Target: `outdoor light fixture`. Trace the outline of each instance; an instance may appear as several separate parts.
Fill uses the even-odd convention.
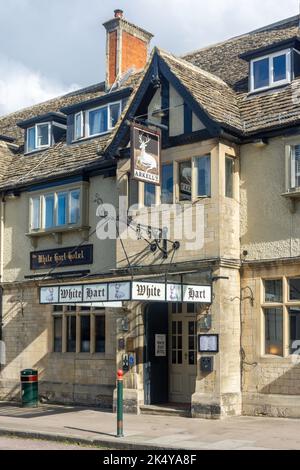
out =
[[[152,117],[158,118],[162,118],[166,116],[167,114],[167,110],[161,109],[154,109],[152,113]]]
[[[263,148],[268,145],[268,141],[265,139],[258,139],[254,141],[253,140],[253,145],[257,148]]]

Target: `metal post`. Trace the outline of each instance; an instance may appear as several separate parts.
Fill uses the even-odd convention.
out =
[[[123,372],[120,368],[117,373],[117,437],[124,437],[123,430]]]

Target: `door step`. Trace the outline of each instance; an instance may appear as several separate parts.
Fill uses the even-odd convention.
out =
[[[168,416],[170,416],[191,417],[191,409],[189,405],[182,406],[182,405],[177,406],[177,404],[170,404],[166,405],[142,405],[140,406],[140,410],[141,414],[153,415]]]

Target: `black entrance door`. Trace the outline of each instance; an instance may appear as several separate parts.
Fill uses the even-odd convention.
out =
[[[164,303],[154,303],[148,305],[145,310],[145,315],[144,319],[145,325],[145,342],[144,375],[145,404],[160,404],[168,402],[168,345],[166,344],[166,356],[157,356],[155,351],[156,335],[165,335],[166,343],[168,339],[168,304]]]

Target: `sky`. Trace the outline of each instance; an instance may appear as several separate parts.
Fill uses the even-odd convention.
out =
[[[299,0],[106,0],[0,0],[0,116],[14,111],[88,85],[103,81],[105,76],[105,31],[102,24],[113,17],[115,8],[123,9],[125,18],[155,35],[151,43],[176,54],[183,54],[252,30],[299,13]]]

